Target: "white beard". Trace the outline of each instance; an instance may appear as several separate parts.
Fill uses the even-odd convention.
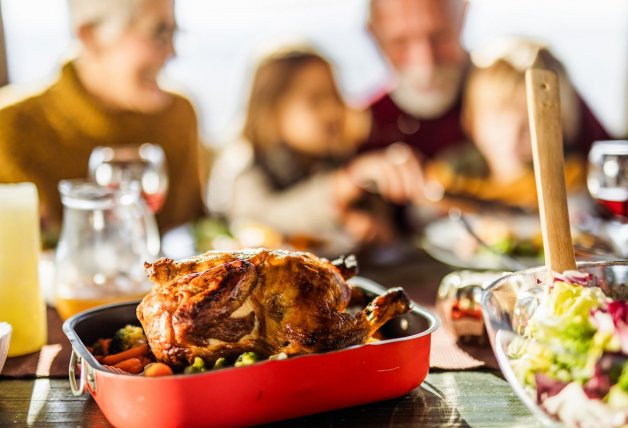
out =
[[[463,67],[456,65],[442,65],[433,70],[411,66],[397,72],[396,76],[397,80],[395,88],[390,92],[390,96],[400,109],[406,113],[418,119],[435,119],[445,114],[453,105],[458,97],[463,75]]]

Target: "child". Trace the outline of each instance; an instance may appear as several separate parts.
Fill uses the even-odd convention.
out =
[[[431,186],[438,182],[447,196],[466,196],[483,200],[496,201],[519,207],[535,209],[537,202],[526,99],[525,70],[531,67],[552,69],[558,74],[565,153],[565,173],[568,189],[577,190],[584,185],[584,158],[571,154],[578,131],[579,106],[577,97],[569,84],[563,68],[555,58],[542,46],[527,41],[516,39],[500,45],[501,49],[491,55],[472,54],[474,66],[470,73],[463,96],[462,125],[468,137],[474,144],[461,151],[446,155],[426,166],[426,177]]]
[[[391,157],[378,154],[363,155],[344,165],[353,154],[359,140],[366,137],[368,123],[345,105],[337,89],[330,64],[320,55],[309,49],[298,48],[281,51],[267,58],[258,66],[253,81],[242,139],[226,148],[214,166],[210,180],[208,199],[210,210],[227,216],[231,221],[246,220],[262,223],[288,236],[309,236],[326,243],[328,252],[344,252],[363,242],[385,242],[391,240],[392,232],[387,205],[370,201],[365,188],[370,184],[395,198],[402,199],[410,192],[405,188],[391,187],[390,183],[412,182],[409,172],[400,179],[398,175],[410,167],[420,172],[419,165],[407,161],[407,166],[392,168]]]

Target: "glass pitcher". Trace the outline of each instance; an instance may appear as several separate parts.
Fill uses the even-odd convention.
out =
[[[151,288],[144,272],[143,263],[155,259],[159,250],[159,235],[154,217],[143,202],[137,182],[113,189],[84,180],[62,180],[59,185],[64,211],[62,229],[55,257],[55,304],[60,315],[64,319],[76,313],[94,306],[140,298]]]

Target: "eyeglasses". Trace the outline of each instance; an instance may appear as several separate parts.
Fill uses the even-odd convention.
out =
[[[136,30],[148,41],[156,47],[162,48],[168,46],[174,42],[174,38],[179,33],[179,28],[175,25],[164,21],[154,22],[149,22],[145,21],[137,24]]]

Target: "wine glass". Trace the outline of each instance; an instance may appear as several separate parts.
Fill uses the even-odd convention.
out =
[[[603,210],[623,222],[628,222],[628,140],[595,141],[588,156],[589,166],[587,180],[589,192]]]
[[[100,146],[94,148],[90,156],[88,165],[90,178],[99,185],[116,188],[134,181],[139,183],[142,195],[152,213],[156,213],[161,209],[165,201],[168,188],[168,177],[164,150],[160,146],[149,143],[144,143],[140,145]]]

